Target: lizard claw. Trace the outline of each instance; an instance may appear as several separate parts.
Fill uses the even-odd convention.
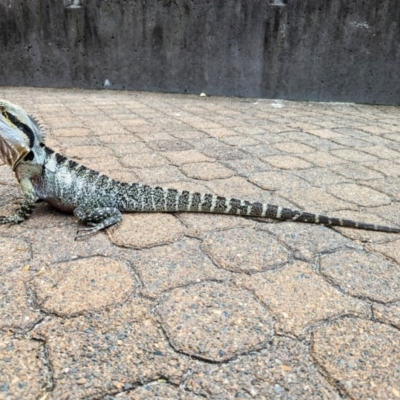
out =
[[[89,236],[99,231],[101,228],[98,223],[90,222],[85,223],[91,227],[87,228],[84,228],[78,229],[77,233],[75,237],[75,240],[77,240],[81,239],[86,236]]]
[[[75,238],[75,242],[77,240],[79,240],[94,233],[98,231],[92,228],[83,228],[78,230],[77,231]]]
[[[5,224],[16,224],[20,223],[24,221],[24,219],[16,215],[12,215],[14,216],[0,216],[0,225]]]

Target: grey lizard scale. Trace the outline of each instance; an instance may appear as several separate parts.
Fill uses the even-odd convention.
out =
[[[262,203],[223,197],[211,194],[177,190],[135,183],[130,184],[117,181],[73,161],[55,152],[44,144],[44,135],[38,122],[19,107],[4,100],[0,100],[0,158],[12,168],[20,184],[24,199],[22,204],[13,215],[0,217],[0,224],[13,223],[20,223],[30,216],[38,199],[43,200],[61,210],[73,213],[78,221],[91,227],[79,229],[77,237],[91,234],[121,221],[123,212],[193,212],[223,214],[256,217],[267,217],[276,219],[336,226],[349,227],[367,230],[400,233],[400,228],[384,226],[325,216]]]

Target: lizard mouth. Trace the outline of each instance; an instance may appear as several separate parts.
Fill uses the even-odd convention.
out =
[[[25,153],[20,154],[20,156],[14,160],[14,162],[12,166],[12,170],[14,171],[18,166],[23,159],[26,155],[27,154],[29,153],[27,152],[23,152]]]
[[[28,151],[25,147],[16,145],[16,147],[10,145],[3,140],[0,140],[0,156],[3,161],[11,167],[13,171],[15,170],[25,156],[27,155]]]

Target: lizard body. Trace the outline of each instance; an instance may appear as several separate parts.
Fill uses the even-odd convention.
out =
[[[89,226],[78,231],[77,238],[98,231],[121,221],[123,212],[195,212],[238,215],[256,217],[267,217],[276,219],[355,228],[376,231],[400,233],[400,228],[377,225],[314,214],[262,203],[223,197],[209,194],[169,189],[135,183],[130,184],[117,181],[73,161],[55,152],[44,144],[44,137],[39,124],[21,108],[4,100],[0,100],[0,158],[12,168],[20,184],[24,199],[22,204],[13,215],[0,217],[0,224],[13,223],[20,223],[30,216],[37,200],[44,200],[60,210],[72,212],[79,221]]]

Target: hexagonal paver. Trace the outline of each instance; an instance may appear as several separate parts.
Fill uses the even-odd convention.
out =
[[[371,207],[390,204],[391,202],[390,197],[383,193],[377,191],[370,188],[354,184],[341,184],[337,185],[333,185],[328,188],[328,192],[332,194],[336,197],[345,201],[348,201],[360,205],[360,206]]]
[[[149,141],[146,143],[148,147],[152,149],[153,150],[160,152],[167,152],[164,154],[168,154],[173,153],[173,154],[178,153],[181,151],[185,151],[190,150],[190,146],[189,144],[182,141],[176,140],[152,140],[154,141]]]
[[[378,323],[351,318],[346,318],[320,329],[313,334],[312,356],[326,372],[331,379],[337,382],[342,389],[353,399],[362,399],[372,398],[379,399],[395,399],[400,397],[400,332],[395,328]]]
[[[307,346],[289,338],[280,338],[274,340],[272,344],[262,351],[241,357],[224,364],[204,364],[194,369],[194,373],[188,378],[186,388],[211,399],[259,399],[263,400],[276,399],[333,399],[337,400],[341,398],[339,394],[323,377],[309,359],[309,351]]]
[[[183,151],[164,152],[163,155],[166,158],[174,165],[178,165],[178,166],[190,163],[196,162],[203,162],[212,161],[210,158],[195,150],[187,150]]]
[[[233,147],[225,144],[218,140],[211,138],[195,141],[191,141],[191,145],[195,148],[201,153],[207,157],[207,159],[214,158],[220,160],[228,160],[240,158],[244,158],[247,156],[245,152],[241,151],[238,147]],[[203,161],[196,157],[195,161]]]
[[[237,228],[225,231],[209,233],[205,238],[202,245],[202,250],[220,267],[235,272],[240,272],[251,273],[274,269],[288,262],[290,253],[287,249],[268,233],[250,228]]]
[[[328,228],[321,225],[307,224],[285,221],[284,223],[270,224],[264,224],[260,225],[260,229],[266,230],[276,235],[279,241],[284,243],[291,247],[295,257],[309,261],[314,257],[322,253],[331,252],[345,246],[350,247],[355,246],[355,244],[338,233]]]
[[[21,239],[17,238],[8,238],[0,236],[0,275],[4,275],[7,271],[8,272],[12,271],[18,268],[24,267],[29,261],[31,256],[30,247],[27,242]]]
[[[365,316],[369,314],[368,305],[359,300],[344,295],[326,282],[323,278],[314,273],[308,264],[299,261],[290,266],[287,266],[276,271],[271,271],[249,277],[236,277],[236,283],[254,292],[257,297],[265,304],[268,309],[278,320],[276,329],[286,334],[302,336],[311,328],[320,324],[326,320],[349,314]]]
[[[163,245],[177,241],[183,233],[183,227],[179,220],[172,215],[159,213],[137,213],[135,214],[125,214],[120,225],[110,229],[110,240],[118,246],[133,248],[137,249]]]
[[[400,299],[400,267],[399,265],[389,261],[382,256],[365,252],[354,250],[346,250],[323,256],[320,261],[321,273],[340,287],[340,289],[349,294],[354,296],[366,298],[382,302],[392,302]]]
[[[0,280],[0,330],[7,329],[14,330],[21,330],[26,331],[34,326],[42,317],[39,313],[34,311],[32,306],[29,303],[28,295],[25,286],[25,281],[27,278],[27,272],[22,270],[11,273],[2,276]]]
[[[92,312],[121,303],[131,294],[135,287],[135,281],[133,275],[124,264],[109,258],[101,257],[90,257],[88,258],[56,264],[49,269],[41,270],[32,282],[32,288],[35,294],[37,304],[42,309],[60,316],[69,317],[86,312]]]
[[[31,333],[34,337],[38,337],[45,341],[53,373],[54,387],[53,398],[61,400],[68,399],[97,398],[142,384],[164,378],[175,384],[181,383],[182,378],[188,367],[189,360],[173,351],[155,322],[151,314],[152,302],[135,298],[127,304],[99,314],[94,313],[78,317],[65,321],[58,318],[43,324]]]
[[[0,399],[15,400],[19,399],[30,400],[35,400],[44,395],[43,389],[47,386],[42,369],[44,365],[40,357],[41,349],[41,344],[37,341],[23,339],[19,339],[0,333]]]
[[[234,175],[233,171],[218,163],[212,162],[199,162],[195,163],[183,164],[180,169],[187,177],[195,179],[204,180],[208,180],[228,178]]]
[[[263,171],[270,171],[273,167],[266,163],[254,157],[249,157],[251,158],[240,159],[228,160],[224,162],[224,165],[236,171],[238,175],[244,176],[248,176],[255,173]]]
[[[135,269],[139,274],[144,286],[142,293],[147,296],[152,297],[158,297],[162,292],[172,288],[186,285],[202,281],[208,279],[221,280],[230,278],[230,274],[226,271],[219,269],[200,251],[198,241],[193,239],[185,239],[171,245],[142,250],[136,253],[132,259]]]
[[[130,154],[123,157],[119,160],[122,165],[127,168],[146,168],[159,167],[163,166],[167,164],[165,158],[158,154],[152,153],[135,153],[135,158]]]
[[[273,321],[270,315],[254,298],[250,293],[245,290],[213,282],[208,282],[172,290],[161,302],[157,311],[162,326],[174,348],[178,351],[204,359],[215,361],[221,361],[230,359],[239,354],[262,348],[273,335],[272,325]]]

